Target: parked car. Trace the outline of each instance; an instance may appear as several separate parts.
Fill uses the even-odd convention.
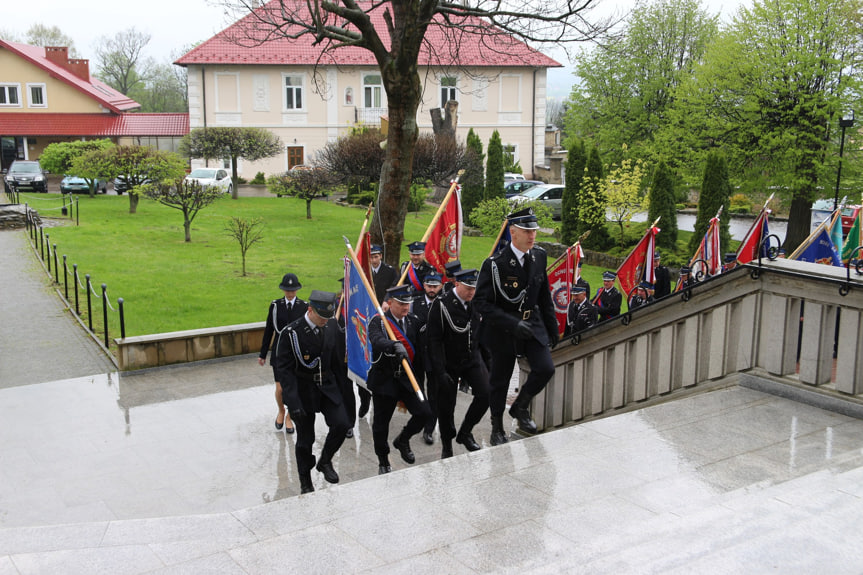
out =
[[[517,205],[531,201],[537,201],[547,206],[551,209],[553,219],[560,219],[562,211],[562,198],[564,186],[560,184],[542,184],[531,187],[521,194],[513,196],[509,200],[513,205]]]
[[[506,182],[514,180],[525,180],[523,174],[507,172],[505,173],[504,174],[504,182]]]
[[[47,176],[48,172],[44,171],[38,161],[14,160],[9,169],[2,172],[5,174],[4,181],[4,188],[7,193],[10,192],[13,185],[20,191],[27,190],[43,193],[47,193]]]
[[[115,192],[119,195],[121,195],[126,192],[137,184],[130,182],[128,176],[124,175],[121,175],[116,177],[113,181],[113,187]],[[151,180],[145,178],[145,179],[139,183],[142,184],[151,183]]]
[[[863,206],[857,205],[847,205],[842,208],[841,215],[843,238],[847,235],[853,225],[855,219],[857,218],[858,214]]]
[[[196,181],[204,188],[215,187],[228,194],[232,193],[233,185],[231,177],[225,169],[211,168],[199,168],[194,170],[184,178],[187,181]]]
[[[89,193],[89,184],[86,179],[79,177],[70,175],[66,175],[61,181],[60,186],[61,193]],[[101,191],[102,194],[107,193],[107,181],[98,179],[96,179],[95,184],[96,192]]]
[[[538,185],[542,185],[544,182],[536,180],[512,180],[506,182],[504,185],[505,197],[508,199],[515,195],[518,195],[531,188]]]

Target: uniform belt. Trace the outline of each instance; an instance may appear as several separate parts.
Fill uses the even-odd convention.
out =
[[[297,377],[307,381],[311,381],[317,384],[321,384],[329,378],[331,372],[322,372],[324,373],[303,374]]]
[[[514,316],[522,320],[527,320],[531,317],[533,310],[529,309],[524,311],[516,310],[510,313]]]

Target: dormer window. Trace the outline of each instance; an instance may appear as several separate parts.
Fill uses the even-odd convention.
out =
[[[20,92],[20,84],[13,84],[0,84],[0,106],[5,107],[21,107]]]

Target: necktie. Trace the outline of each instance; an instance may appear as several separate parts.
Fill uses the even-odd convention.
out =
[[[288,314],[290,314],[292,310],[292,305],[294,305],[290,302],[287,303],[287,308]]]
[[[399,319],[397,323],[398,323],[399,329],[404,333],[405,330],[404,325],[403,319]]]

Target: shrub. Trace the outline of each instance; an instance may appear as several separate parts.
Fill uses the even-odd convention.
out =
[[[514,208],[510,201],[503,198],[492,198],[483,201],[471,212],[468,219],[471,225],[480,229],[485,236],[497,237],[502,223],[508,214],[512,212]],[[532,207],[538,219],[539,226],[543,228],[554,228],[551,208],[539,202],[528,202],[519,204],[518,209]]]
[[[247,184],[248,182],[245,178],[238,176],[237,179],[237,183],[240,184]]]
[[[425,204],[426,199],[431,192],[430,181],[412,183],[410,189],[410,196],[408,204],[408,211],[415,212],[420,212]]]
[[[255,185],[265,184],[266,182],[266,178],[264,172],[257,172],[256,176],[248,183]]]
[[[730,205],[729,209],[732,214],[747,214],[752,212],[752,204],[744,194],[735,194],[730,199]]]

